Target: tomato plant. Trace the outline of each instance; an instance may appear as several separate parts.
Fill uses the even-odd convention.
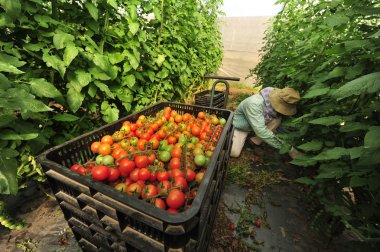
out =
[[[380,186],[378,182],[380,178],[379,164],[380,108],[380,71],[379,49],[380,39],[378,25],[378,1],[371,0],[355,1],[346,0],[332,1],[302,1],[298,0],[280,1],[285,7],[275,18],[272,28],[267,32],[262,53],[262,61],[250,72],[258,77],[260,84],[268,83],[276,87],[290,86],[301,91],[302,98],[298,108],[299,113],[285,122],[289,132],[283,135],[285,140],[306,154],[290,163],[302,167],[305,175],[296,180],[309,188],[310,202],[318,213],[313,222],[313,227],[330,236],[338,235],[346,228],[354,232],[363,242],[378,237],[380,216],[376,213],[368,210],[380,208]]]

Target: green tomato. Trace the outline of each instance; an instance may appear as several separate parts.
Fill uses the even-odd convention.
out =
[[[222,118],[219,119],[219,124],[221,125],[225,125],[226,121],[226,119]]]
[[[186,136],[182,135],[181,135],[178,140],[178,143],[181,143],[186,144],[187,143],[187,139]]]
[[[103,156],[103,161],[102,159],[103,165],[110,166],[114,165],[114,158],[110,155],[107,155]]]
[[[167,152],[171,153],[173,149],[173,147],[168,145],[165,147],[165,151],[169,151]]]
[[[170,152],[169,152],[165,150],[164,151],[160,151],[159,154],[159,159],[163,162],[167,162],[171,159],[171,155]]]
[[[198,166],[204,166],[206,162],[206,157],[204,155],[198,154],[200,155],[196,155],[194,159],[195,164]]]
[[[194,144],[194,145],[198,143],[198,138],[196,137],[192,137],[190,140],[190,142]]]
[[[103,164],[103,157],[105,156],[101,155],[98,155],[95,160],[95,162],[98,166],[99,165]]]
[[[165,150],[168,145],[167,140],[161,140],[159,144],[159,150]]]
[[[130,142],[132,146],[136,146],[138,141],[138,138],[136,137],[132,137],[130,140]]]

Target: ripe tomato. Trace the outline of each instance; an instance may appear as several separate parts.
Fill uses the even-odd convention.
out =
[[[153,164],[156,159],[156,157],[155,153],[151,153],[148,157],[149,162],[148,165],[149,165]]]
[[[106,135],[101,138],[101,143],[103,144],[107,144],[112,145],[114,143],[113,139],[111,135]]]
[[[159,145],[159,141],[155,138],[151,138],[148,143],[149,146],[154,150],[158,149]]]
[[[187,181],[191,182],[192,181],[195,179],[196,173],[192,170],[188,168],[186,171],[185,177]]]
[[[168,180],[164,180],[159,183],[157,187],[158,189],[159,194],[164,196],[168,194],[168,190],[171,188],[171,184]]]
[[[128,135],[131,131],[131,129],[130,125],[124,125],[124,122],[123,125],[120,129],[121,130],[119,131],[124,133],[124,135]]]
[[[172,213],[178,213],[178,210],[173,208],[170,208],[166,210],[167,212]]]
[[[71,171],[77,172],[77,170],[82,166],[79,164],[75,164],[71,166],[70,170],[73,170]]]
[[[120,131],[115,131],[112,136],[112,138],[114,142],[118,142],[122,140],[124,137],[124,133]]]
[[[199,138],[201,139],[199,140],[206,140],[206,141],[210,139],[210,138],[206,132],[203,132],[201,133]]]
[[[157,134],[161,139],[166,137],[166,134],[164,130],[160,129],[157,133]]]
[[[119,148],[117,148],[112,151],[112,155],[115,160],[117,160],[122,157],[127,155],[127,151],[123,150],[125,149]]]
[[[156,175],[157,180],[161,182],[161,181],[168,180],[169,178],[169,173],[165,170],[163,171],[158,171]]]
[[[133,183],[129,185],[127,189],[127,194],[132,196],[139,197],[140,197],[142,189],[141,185],[137,183]]]
[[[181,158],[182,153],[182,149],[179,147],[174,147],[171,153],[172,158]]]
[[[145,139],[140,139],[137,141],[137,145],[138,149],[141,149],[139,150],[144,151],[146,148],[147,140]]]
[[[171,171],[171,178],[182,177],[184,178],[185,176],[185,174],[182,170],[178,169],[174,169],[172,170]]]
[[[107,180],[111,182],[115,181],[120,177],[121,173],[120,173],[119,169],[113,168],[109,168],[110,173]]]
[[[201,111],[200,111],[197,116],[199,119],[204,119],[205,117],[205,113]]]
[[[132,161],[126,158],[124,158],[119,161],[119,170],[121,174],[122,177],[126,177],[134,170],[135,166],[135,162]]]
[[[180,158],[175,157],[171,159],[169,164],[169,168],[172,169],[178,169],[180,168],[182,164]]]
[[[175,122],[177,123],[181,123],[183,119],[181,115],[176,115],[174,118]]]
[[[157,178],[157,172],[155,171],[151,171],[151,174],[149,180],[151,182],[155,182]]]
[[[140,140],[144,140],[148,141],[150,139],[151,135],[151,133],[147,132],[143,133],[142,133],[140,137]]]
[[[198,173],[197,173],[195,177],[195,181],[199,184],[200,184],[203,178],[204,174],[204,172],[200,172]]]
[[[104,143],[100,144],[100,145],[98,149],[99,154],[104,155],[109,155],[111,152],[111,145],[107,143]]]
[[[124,183],[127,187],[131,184],[133,183],[133,182],[131,178],[126,178],[124,182]]]
[[[107,179],[108,179],[109,175],[110,175],[110,171],[108,167],[103,165],[99,165],[101,166],[95,166],[92,170],[92,178],[95,180],[99,181],[103,181]]]
[[[149,179],[151,175],[151,172],[146,168],[141,168],[140,170],[139,168],[138,176],[139,180],[145,181]]]
[[[167,205],[171,208],[176,209],[177,209],[183,205],[185,201],[185,195],[181,190],[177,189],[174,189],[170,191],[166,200]]]
[[[143,168],[148,166],[149,164],[149,160],[148,156],[144,155],[138,155],[140,156],[136,156],[134,160],[135,163],[138,168]]]
[[[198,126],[194,126],[191,128],[191,132],[193,136],[199,136],[201,132],[201,130]]]
[[[175,187],[180,187],[181,191],[186,191],[188,186],[187,183],[186,179],[184,177],[180,176],[176,176],[175,178],[174,176],[174,182],[172,186]]]
[[[173,144],[177,143],[177,138],[174,136],[169,136],[167,139],[167,141],[169,144]]]
[[[101,143],[97,141],[95,143],[94,141],[91,145],[91,151],[94,153],[98,153],[98,150]]]
[[[158,193],[158,191],[157,187],[151,184],[149,184],[145,186],[142,191],[141,195],[143,199],[151,198],[157,195]]]
[[[132,180],[133,181],[135,182],[139,180],[139,168],[138,170],[137,168],[133,170],[129,175],[129,176]]]
[[[166,205],[164,200],[160,198],[157,198],[153,199],[153,202],[155,206],[159,208],[164,210],[166,209]]]
[[[189,113],[186,113],[182,116],[182,120],[185,122],[191,119],[191,115]]]

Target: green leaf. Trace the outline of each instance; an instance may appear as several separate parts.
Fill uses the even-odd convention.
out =
[[[42,78],[38,78],[40,79],[31,79],[29,82],[31,89],[32,93],[40,97],[43,97],[54,98],[62,96],[62,95],[60,92],[54,85]]]
[[[12,88],[5,91],[7,92],[1,93],[0,91],[0,108],[4,108],[13,110],[18,111],[23,111],[38,112],[51,111],[52,109],[48,107],[42,102],[38,100],[35,99],[35,96],[27,92],[23,89],[17,88]]]
[[[131,88],[135,85],[136,81],[136,79],[134,75],[127,75],[124,79],[123,85],[127,85],[130,89]]]
[[[129,16],[132,21],[136,21],[137,19],[137,10],[136,5],[131,4],[131,5],[128,6],[129,11],[128,12]]]
[[[73,45],[68,45],[65,49],[63,57],[63,60],[67,67],[68,66],[69,66],[72,61],[73,60],[75,59],[79,52],[79,50]]]
[[[348,149],[349,155],[350,153],[350,158],[353,159],[359,158],[362,154],[364,150],[365,149],[361,146],[359,147],[355,147]]]
[[[115,9],[116,9],[117,11],[118,7],[116,0],[107,0],[107,3]]]
[[[319,78],[318,79],[319,82],[324,82],[331,79],[339,77],[345,76],[346,72],[346,68],[342,67],[335,67],[334,69],[326,74],[323,74],[323,76]]]
[[[13,27],[15,26],[11,17],[5,13],[0,13],[0,27]]]
[[[315,160],[319,161],[334,160],[341,158],[343,156],[349,155],[350,154],[348,149],[340,147],[335,147],[331,149],[326,149],[318,155],[312,158]]]
[[[3,140],[30,140],[35,138],[38,137],[38,133],[27,133],[21,134],[16,132],[12,130],[7,129],[3,129],[5,130],[2,130],[2,134],[0,135],[0,139]]]
[[[325,23],[329,26],[332,27],[339,26],[343,24],[347,24],[348,23],[350,19],[347,17],[341,14],[335,14],[330,16],[329,16],[325,19]]]
[[[97,7],[90,2],[86,2],[85,5],[85,6],[93,19],[96,21],[98,20],[98,11]]]
[[[342,132],[351,132],[361,130],[367,130],[369,126],[366,124],[361,123],[357,122],[347,122],[341,127],[340,127],[339,131]]]
[[[71,114],[65,113],[63,114],[58,114],[52,117],[52,119],[56,121],[67,122],[71,122],[79,120],[79,117],[76,116]]]
[[[134,35],[139,31],[139,23],[135,22],[133,23],[129,23],[128,25],[129,29],[133,36]]]
[[[106,93],[107,97],[113,99],[115,98],[114,94],[111,92],[107,85],[99,81],[94,81],[94,83],[102,92]]]
[[[163,79],[167,77],[169,74],[169,70],[166,68],[163,69],[159,72],[158,72],[156,76],[159,78]]]
[[[159,8],[154,8],[153,11],[154,14],[156,19],[159,21],[162,21],[161,13]]]
[[[139,62],[135,56],[131,53],[127,51],[125,53],[128,59],[131,66],[135,69],[137,69],[138,65],[139,67]]]
[[[101,112],[103,115],[103,117],[102,117],[105,122],[110,123],[114,121],[118,120],[119,116],[119,111],[115,105],[116,104],[112,104],[110,105],[107,101],[103,101],[101,105]]]
[[[158,56],[156,60],[156,64],[159,66],[163,65],[162,64],[165,60],[165,55],[161,54],[159,55]]]
[[[74,88],[77,92],[81,92],[82,88],[87,86],[91,81],[92,79],[91,74],[86,72],[82,70],[76,70],[74,74],[74,75],[69,74],[68,78],[70,81],[68,85],[69,87]]]
[[[155,77],[155,73],[152,71],[148,70],[148,72],[147,70],[148,76],[151,82],[154,82]]]
[[[67,93],[67,101],[71,110],[74,112],[75,112],[79,109],[82,104],[83,101],[85,97],[84,95],[77,91],[73,88],[70,88],[68,92]]]
[[[380,72],[376,72],[374,73],[368,74],[360,77],[349,82],[345,84],[333,92],[333,96],[339,100],[354,95],[358,95],[366,93],[374,93],[379,91],[380,89]]]
[[[310,90],[301,98],[306,99],[308,99],[316,97],[327,94],[329,92],[330,88],[328,86],[327,88],[323,88]]]
[[[298,146],[297,148],[298,148],[304,151],[317,151],[321,149],[323,145],[322,141],[317,140],[313,140],[311,141]]]
[[[298,158],[291,161],[290,163],[295,165],[298,166],[306,167],[310,166],[314,166],[317,162],[311,158],[307,156],[301,156],[303,157],[298,157]]]
[[[1,156],[8,159],[11,158],[17,157],[19,154],[19,152],[14,149],[10,148],[2,148],[4,149],[0,149],[1,153]]]
[[[16,74],[20,74],[25,73],[14,66],[9,63],[7,63],[0,61],[0,72],[6,72]]]
[[[117,76],[117,72],[116,68],[111,65],[108,59],[108,57],[100,54],[95,54],[94,57],[93,61],[96,66],[97,66],[107,74],[111,79],[115,79]]]
[[[371,38],[379,38],[380,36],[380,30],[370,36],[368,37]]]
[[[364,186],[368,184],[368,178],[364,178],[356,176],[352,176],[350,180],[349,184],[350,182],[350,187],[360,187]]]
[[[37,21],[38,24],[42,27],[47,28],[49,27],[49,23],[55,24],[59,23],[57,21],[53,19],[49,16],[43,15],[38,15],[38,14],[33,16],[35,21]]]
[[[17,191],[18,191],[17,172],[17,163],[16,159],[12,158],[10,159],[3,157],[0,153],[0,194],[11,194],[16,195]]]
[[[72,44],[72,43],[74,40],[75,39],[73,35],[66,33],[63,32],[59,30],[54,34],[53,38],[53,42],[56,49],[62,49],[66,47],[67,45]]]
[[[343,119],[339,116],[330,116],[326,117],[323,117],[309,121],[308,123],[313,124],[329,126],[331,125],[335,125],[341,122],[342,120]]]
[[[380,126],[371,126],[365,136],[364,140],[364,144],[365,148],[376,148],[380,147]]]
[[[5,126],[6,127],[12,122],[15,120],[16,120],[16,116],[15,116],[12,111],[12,114],[0,114],[0,128]]]
[[[9,88],[11,87],[11,83],[7,77],[1,73],[0,74],[0,89],[4,89],[4,90]]]
[[[319,174],[314,178],[321,179],[327,179],[336,178],[334,179],[342,178],[348,171],[347,165],[344,163],[337,161],[339,162],[334,162],[330,163],[322,164],[319,169]]]
[[[0,3],[2,7],[8,15],[14,18],[18,17],[21,11],[21,4],[19,0],[1,0]]]
[[[30,51],[37,52],[35,51],[39,51],[44,48],[44,44],[42,43],[30,44],[30,43],[28,44],[24,44],[24,48]]]
[[[65,64],[58,56],[54,55],[49,55],[48,53],[44,53],[42,58],[45,63],[46,61],[47,66],[50,67],[51,67],[59,72],[61,77],[62,77],[63,80],[66,70],[66,66]]]
[[[316,183],[316,181],[308,177],[299,177],[301,178],[297,178],[295,181],[302,184],[309,185],[315,185]]]
[[[26,63],[25,61],[21,61],[16,57],[6,54],[4,54],[0,53],[0,62],[8,63],[16,67],[21,67],[25,65]]]
[[[108,54],[109,61],[114,65],[123,61],[125,57],[124,56],[122,53],[116,52],[117,53],[112,53]]]

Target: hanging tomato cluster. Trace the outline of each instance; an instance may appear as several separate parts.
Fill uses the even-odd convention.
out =
[[[95,180],[104,182],[118,190],[151,203],[160,208],[172,213],[180,212],[189,207],[197,192],[198,187],[215,149],[226,122],[225,118],[219,118],[215,115],[211,115],[202,111],[195,116],[188,113],[181,114],[169,107],[165,107],[153,117],[140,115],[137,122],[125,121],[119,130],[110,135],[106,135],[91,144],[91,151],[97,156],[83,164],[74,164],[70,169],[83,175],[90,176]]]

